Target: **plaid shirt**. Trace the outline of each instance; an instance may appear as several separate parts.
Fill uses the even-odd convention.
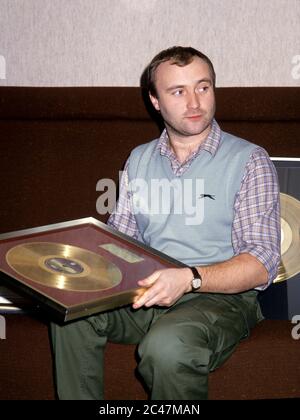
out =
[[[280,210],[279,189],[276,170],[265,150],[258,146],[251,155],[245,169],[240,189],[235,198],[234,207],[234,217],[232,227],[232,243],[234,254],[249,253],[258,259],[265,267],[269,273],[268,285],[276,278],[280,259]],[[169,146],[169,139],[165,129],[157,141],[157,148],[161,154],[169,158],[174,175],[181,176],[190,166],[196,157],[205,150],[214,156],[219,146],[222,132],[215,119],[209,134],[205,141],[188,158],[184,163],[180,163],[175,154]],[[138,240],[139,233],[134,214],[131,209],[131,201],[128,192],[128,171],[129,159],[127,160],[121,179],[119,199],[115,211],[111,215],[107,223],[114,228]],[[265,289],[265,285],[256,289]]]

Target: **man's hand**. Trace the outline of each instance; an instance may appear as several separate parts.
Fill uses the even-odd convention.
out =
[[[191,281],[193,277],[191,270],[188,268],[173,268],[169,269],[158,270],[148,277],[138,282],[138,285],[148,289],[144,292],[133,305],[134,310],[144,306],[149,307],[154,305],[170,307],[181,297],[187,292],[191,291]]]

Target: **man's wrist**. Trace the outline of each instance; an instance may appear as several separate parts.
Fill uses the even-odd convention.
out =
[[[192,292],[198,292],[200,289],[202,285],[202,279],[201,275],[199,271],[196,267],[190,267],[191,270],[193,274],[193,278],[191,282]]]
[[[186,293],[194,292],[198,292],[201,288],[202,284],[202,278],[201,274],[198,269],[199,268],[193,267],[188,267],[184,269],[187,273],[186,278],[187,284]]]

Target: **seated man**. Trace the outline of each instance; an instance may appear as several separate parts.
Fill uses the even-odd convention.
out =
[[[103,399],[103,352],[107,341],[139,344],[138,351],[140,359],[138,369],[148,387],[152,399],[200,400],[208,398],[208,373],[220,366],[232,353],[240,341],[250,335],[250,329],[262,318],[256,296],[258,291],[267,287],[276,276],[280,258],[279,190],[276,171],[266,152],[261,147],[222,131],[214,118],[215,110],[215,73],[211,61],[202,53],[190,47],[174,47],[159,53],[145,69],[144,81],[154,108],[160,112],[165,124],[165,129],[159,138],[134,149],[125,166],[120,187],[120,197],[114,212],[108,220],[109,225],[184,263],[190,267],[159,270],[138,282],[146,291],[131,305],[96,315],[64,326],[52,325],[52,332],[58,396],[62,399]],[[170,198],[150,191],[153,180],[170,182],[174,188]],[[186,203],[192,193],[197,212],[193,217]],[[164,207],[160,200],[169,200],[169,211],[152,211]]]

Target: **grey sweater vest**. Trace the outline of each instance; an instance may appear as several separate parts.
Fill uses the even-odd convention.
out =
[[[139,146],[133,150],[130,156],[128,171],[129,179],[129,190],[131,194],[133,209],[140,234],[140,240],[146,244],[188,265],[201,265],[224,261],[232,257],[234,253],[232,245],[232,226],[234,215],[234,204],[236,195],[240,188],[246,165],[252,152],[258,146],[224,132],[222,132],[219,148],[214,156],[204,150],[194,159],[190,167],[180,176],[175,176],[172,171],[170,161],[166,156],[162,156],[157,148],[157,139],[149,143]]]

